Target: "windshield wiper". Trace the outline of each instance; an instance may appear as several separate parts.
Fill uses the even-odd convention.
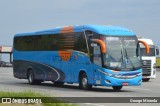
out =
[[[121,55],[122,62],[123,64],[124,60],[122,49],[121,50]]]
[[[121,50],[121,56],[120,60],[116,61],[122,63],[124,62],[124,59],[122,49]],[[114,66],[114,70],[121,71],[121,67],[119,67],[118,64],[115,68]],[[123,62],[120,62],[121,61]]]
[[[127,62],[129,62],[130,62],[133,68],[133,70],[137,70],[136,69],[133,63],[129,57],[127,51],[125,47],[125,51]],[[128,60],[129,60],[130,61],[128,61]]]

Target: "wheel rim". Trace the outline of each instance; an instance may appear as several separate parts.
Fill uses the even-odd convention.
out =
[[[32,83],[33,77],[31,73],[29,75],[29,83]]]
[[[83,78],[82,81],[82,85],[85,89],[87,85],[87,78]]]

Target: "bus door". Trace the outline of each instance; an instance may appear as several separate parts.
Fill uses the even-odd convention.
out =
[[[94,76],[98,74],[94,73],[97,72],[95,70],[99,68],[97,67],[102,67],[101,51],[100,45],[98,43],[92,42],[92,39],[99,39],[100,36],[98,36],[100,35],[92,31],[87,30],[86,32],[85,30],[88,45],[89,53],[88,53],[90,58],[90,62],[93,64],[91,65],[90,66],[91,73],[90,71],[91,74],[90,74],[92,78],[92,83],[95,83],[93,79],[96,77]]]
[[[79,72],[82,71],[86,71],[88,77],[90,77],[91,73],[90,70],[91,72],[91,64],[90,59],[88,55],[87,44],[86,39],[86,35],[85,37],[84,32],[75,32],[74,35],[74,49],[70,58],[70,68],[68,69],[68,73],[70,73],[70,76],[69,81],[74,82],[78,82]]]
[[[103,53],[107,51],[106,50],[104,42],[101,40],[100,39],[100,35],[94,32],[88,31],[88,33],[89,33],[87,38],[88,40],[88,45],[89,49],[90,59],[93,64],[91,68],[92,68],[93,72],[92,70],[92,78],[93,80],[94,78],[93,83],[100,84],[101,84],[101,80],[102,80],[101,76],[101,72],[98,70],[101,69],[103,66],[103,64],[102,51]],[[104,47],[101,47],[102,46]]]
[[[101,82],[102,77],[101,79],[101,73],[97,70],[102,68],[102,63],[101,50],[100,46],[96,43],[92,43],[93,49],[93,60],[94,68],[93,66],[94,70],[94,80],[95,82],[93,83],[100,84]]]

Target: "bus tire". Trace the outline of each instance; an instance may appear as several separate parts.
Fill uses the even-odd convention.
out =
[[[143,79],[142,78],[143,82],[147,82],[151,79],[149,78],[145,78],[147,79]]]
[[[88,84],[88,79],[86,73],[84,73],[80,76],[79,87],[82,89],[88,90],[92,88],[92,85]]]
[[[28,73],[28,82],[31,86],[32,85],[36,84],[36,82],[34,74],[32,70],[29,70]]]
[[[120,91],[121,90],[123,86],[112,86],[113,90],[116,91]]]

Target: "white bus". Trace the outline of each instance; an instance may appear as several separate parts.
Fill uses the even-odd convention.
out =
[[[156,55],[159,55],[159,51],[157,47],[156,49],[156,47],[151,39],[142,38],[138,39],[146,42],[147,42],[147,43],[150,47],[150,53],[148,54],[146,54],[145,49],[146,48],[142,45],[140,45],[142,60],[142,68],[143,72],[142,77],[143,75],[143,81],[147,81],[146,82],[150,80],[152,77],[153,79],[156,78]]]

